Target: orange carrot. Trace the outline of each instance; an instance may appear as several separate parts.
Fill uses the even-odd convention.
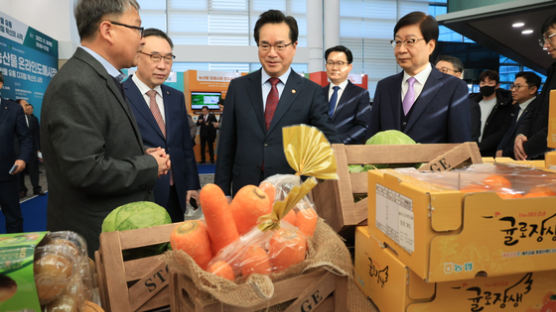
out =
[[[242,275],[246,277],[253,273],[262,274],[268,274],[271,272],[271,268],[268,255],[264,249],[260,247],[256,246],[249,246],[244,253],[241,258],[241,262],[240,264]]]
[[[264,181],[259,184],[259,188],[264,191],[267,195],[269,199],[269,207],[270,205],[269,213],[272,209],[276,194],[276,190],[275,186],[271,183],[267,181]]]
[[[270,213],[269,207],[269,199],[265,192],[256,186],[252,185],[246,185],[239,190],[233,199],[230,208],[239,234],[242,235],[246,233],[256,225],[259,217],[266,214]]]
[[[291,224],[291,225],[296,226],[296,213],[294,209],[291,209],[282,220],[286,221]]]
[[[173,250],[182,250],[191,256],[200,267],[204,269],[212,257],[211,248],[205,224],[199,220],[189,220],[177,225],[173,230],[170,237],[170,243]]]
[[[222,260],[218,260],[208,266],[207,271],[231,281],[234,281],[235,278],[234,273],[232,268],[227,262]]]
[[[487,177],[482,181],[484,185],[488,186],[496,190],[496,189],[505,188],[511,188],[512,186],[511,182],[505,177],[501,175],[497,174],[494,174]]]
[[[298,211],[296,215],[296,225],[302,233],[309,237],[313,236],[316,226],[318,220],[318,216],[315,210],[311,208],[303,209]]]
[[[238,239],[239,235],[226,197],[222,190],[216,184],[207,184],[200,190],[200,202],[207,226],[207,230],[210,238],[213,254],[216,255],[219,250]]]
[[[272,265],[273,271],[280,271],[285,269],[304,260],[307,247],[307,242],[304,234],[297,230],[293,230],[282,228],[275,232],[269,243],[269,252],[270,262]]]

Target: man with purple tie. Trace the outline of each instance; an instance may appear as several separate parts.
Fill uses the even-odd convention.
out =
[[[397,62],[404,71],[378,82],[371,113],[370,130],[371,136],[380,131],[393,129],[402,131],[419,143],[438,143],[463,142],[471,140],[470,106],[466,84],[462,80],[440,72],[432,66],[429,59],[435,49],[439,31],[437,22],[433,17],[422,12],[412,12],[401,18],[394,28],[394,38],[391,42]]]

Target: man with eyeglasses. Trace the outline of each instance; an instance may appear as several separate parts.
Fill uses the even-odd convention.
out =
[[[463,75],[464,67],[462,61],[458,58],[453,56],[445,55],[441,55],[437,58],[435,66],[438,70],[442,72],[456,77],[463,80]]]
[[[75,7],[75,16],[81,41],[81,45],[55,76],[45,92],[41,115],[41,145],[49,188],[47,214],[47,231],[71,230],[81,234],[86,240],[90,257],[98,248],[102,222],[108,213],[119,206],[130,202],[152,200],[152,189],[158,177],[167,173],[170,168],[170,158],[161,147],[145,149],[134,117],[124,96],[120,81],[123,76],[120,69],[134,66],[142,34],[141,21],[138,13],[139,5],[135,0],[80,0]]]
[[[123,83],[124,91],[130,103],[142,137],[144,146],[149,147],[162,147],[170,157],[172,168],[167,174],[159,177],[154,188],[154,199],[156,203],[166,208],[173,222],[183,221],[186,205],[192,198],[198,201],[198,191],[200,187],[199,179],[194,156],[192,142],[190,135],[184,96],[182,92],[163,84],[170,74],[174,58],[172,41],[167,34],[158,29],[150,28],[144,31],[140,50],[137,56],[137,71]]]
[[[439,31],[437,22],[433,17],[422,12],[412,12],[401,18],[394,27],[394,38],[391,42],[397,62],[403,71],[378,82],[375,93],[370,122],[370,136],[380,131],[395,129],[403,132],[419,143],[457,143],[471,140],[470,111],[470,105],[465,82],[450,75],[445,74],[432,67],[429,60],[436,46]]]
[[[508,91],[500,88],[498,72],[493,70],[484,70],[479,76],[479,80],[480,92],[472,94],[469,97],[473,100],[471,110],[472,138],[478,143],[481,155],[485,157],[491,157],[495,156],[497,148],[504,135],[512,123],[513,117],[513,111],[511,93]]]
[[[539,97],[539,102],[532,113],[527,116],[517,131],[517,135],[514,142],[514,152],[515,158],[519,160],[532,159],[544,159],[544,154],[548,151],[547,144],[549,103],[550,91],[556,89],[556,15],[551,15],[542,25],[540,31],[541,37],[539,41],[541,46],[555,61],[547,71],[547,77]]]
[[[243,186],[249,184],[257,185],[266,177],[280,173],[294,173],[285,158],[282,141],[282,127],[300,124],[312,125],[318,128],[331,140],[335,140],[335,130],[329,119],[327,102],[320,86],[296,73],[291,66],[298,42],[298,29],[296,20],[290,16],[286,16],[279,10],[270,10],[261,14],[254,27],[254,38],[258,48],[258,56],[263,68],[248,75],[232,80],[227,91],[218,146],[218,154],[216,166],[215,183],[220,186],[227,195],[234,194]]]
[[[337,134],[342,143],[347,144],[363,144],[368,137],[368,129],[370,121],[371,108],[369,94],[367,90],[355,85],[348,80],[348,76],[352,68],[353,57],[351,52],[346,46],[338,45],[325,50],[326,70],[330,84],[322,88],[329,103],[329,115],[333,123],[336,128]]]
[[[541,82],[540,77],[532,72],[524,71],[516,74],[514,82],[510,88],[513,100],[512,104],[512,124],[505,134],[497,148],[496,157],[500,157],[502,156],[514,158],[513,148],[517,129],[522,125],[523,121],[539,103],[537,95]]]

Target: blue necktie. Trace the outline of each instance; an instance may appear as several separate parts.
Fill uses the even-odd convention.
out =
[[[329,116],[331,117],[333,116],[337,100],[338,92],[338,91],[340,87],[338,86],[334,86],[333,89],[334,90],[329,102]]]

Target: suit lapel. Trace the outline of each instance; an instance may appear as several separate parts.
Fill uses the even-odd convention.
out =
[[[262,92],[261,77],[261,73],[262,69],[259,70],[252,75],[250,75],[251,83],[247,84],[249,89],[247,93],[250,99],[250,103],[254,111],[258,121],[259,125],[263,131],[265,130],[264,113],[263,107]]]
[[[338,114],[338,113],[342,108],[343,110],[343,106],[348,104],[349,100],[353,98],[354,96],[354,89],[352,83],[348,81],[348,82],[343,92],[341,97],[339,98],[338,103],[335,110],[333,115],[332,118],[334,120]]]
[[[442,83],[439,81],[442,75],[439,71],[433,68],[419,96],[412,107],[412,109],[405,132],[409,132],[411,128],[416,122],[426,109],[428,105],[434,98],[442,86]]]
[[[169,129],[172,124],[171,120],[173,115],[172,114],[170,103],[172,102],[172,93],[163,85],[161,85],[161,89],[162,93],[164,109],[165,121],[166,132],[166,136],[165,140],[169,140],[170,133]],[[159,130],[160,134],[162,135],[161,131]],[[154,121],[154,116],[153,119]]]
[[[300,76],[292,69],[282,93],[272,120],[269,129],[267,133],[270,133],[276,125],[284,115],[289,109],[293,103],[297,95],[297,92],[301,91],[300,85],[302,81]]]
[[[396,129],[401,129],[402,104],[401,93],[401,88],[403,77],[404,72],[403,71],[397,75],[397,76],[394,80],[394,86],[389,89],[389,99],[394,99],[390,103],[391,107],[390,108],[391,114],[392,112],[391,120],[393,120]]]
[[[106,84],[109,89],[114,95],[118,103],[121,107],[125,113],[131,125],[142,152],[144,150],[141,136],[134,118],[130,110],[129,105],[123,95],[120,89],[116,84],[113,77],[110,76],[106,70],[94,57],[84,50],[79,47],[75,53],[75,56],[90,65],[106,82]]]
[[[130,77],[124,84],[124,89],[126,90],[126,94],[130,99],[130,103],[139,114],[153,129],[160,137],[164,138],[162,133],[156,122],[152,113],[149,108],[149,107],[140,91],[136,85]],[[164,112],[167,112],[166,108]]]

